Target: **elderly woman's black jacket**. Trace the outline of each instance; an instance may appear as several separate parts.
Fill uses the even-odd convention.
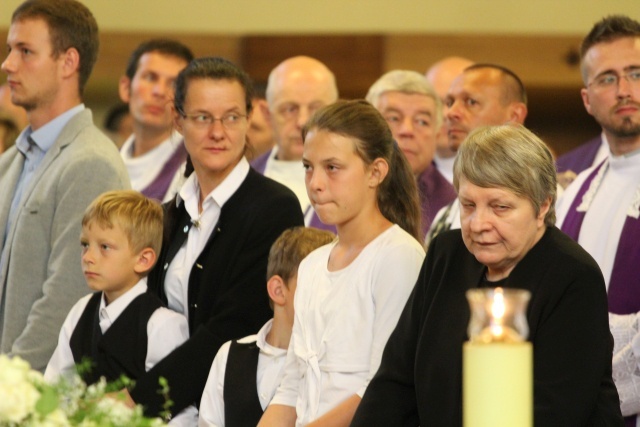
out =
[[[272,315],[266,288],[266,269],[269,250],[272,244],[283,231],[291,227],[304,225],[300,204],[291,190],[251,169],[240,187],[222,207],[219,221],[193,268],[189,278],[188,301],[190,339],[174,351],[138,380],[131,394],[135,401],[144,405],[148,414],[157,414],[165,400],[157,393],[159,376],[167,378],[173,403],[171,410],[174,414],[193,403],[199,403],[214,356],[224,342],[256,333]],[[191,222],[182,202],[178,207],[174,198],[165,208],[165,241],[158,261],[149,278],[149,291],[156,293],[166,303],[167,299],[164,290],[166,268],[186,239]]]
[[[507,279],[505,287],[527,289],[533,294],[526,313],[534,352],[534,422],[536,426],[605,426],[623,425],[617,392],[611,377],[612,339],[608,326],[607,297],[603,277],[595,261],[576,243],[553,226],[547,230],[541,239],[514,268]],[[370,384],[357,411],[352,426],[462,426],[462,344],[468,340],[467,328],[471,313],[464,292],[479,285],[486,270],[465,247],[459,229],[440,234],[432,243],[415,288],[385,349],[380,369]]]

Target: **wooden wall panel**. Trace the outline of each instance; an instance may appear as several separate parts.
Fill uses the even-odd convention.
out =
[[[330,36],[251,36],[243,38],[241,65],[257,82],[266,82],[269,73],[274,67],[287,58],[298,55],[306,55],[311,56],[325,63],[335,74],[341,97],[346,98],[355,98],[364,97],[369,87],[383,72],[383,37],[374,35],[366,36],[334,35]]]
[[[178,40],[190,47],[196,56],[223,56],[235,62],[239,59],[240,38],[235,36],[177,34],[145,33],[103,32],[100,37],[101,46],[100,55],[87,88],[87,97],[89,101],[94,100],[98,97],[117,97],[117,82],[125,70],[127,61],[132,51],[142,42],[149,39],[161,37],[170,37]]]
[[[385,38],[385,69],[407,68],[423,72],[433,63],[446,56],[455,55],[466,57],[478,62],[489,62],[504,65],[518,74],[526,85],[534,86],[563,87],[577,86],[581,85],[578,61],[578,49],[580,37],[558,36],[498,36],[469,34],[464,36],[458,35],[390,35]]]

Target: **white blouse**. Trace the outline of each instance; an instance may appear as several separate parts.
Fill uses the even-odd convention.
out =
[[[412,237],[395,224],[370,242],[350,265],[340,271],[327,271],[329,256],[336,242],[319,248],[302,261],[298,274],[298,282],[295,298],[295,319],[285,367],[285,376],[271,403],[297,407],[297,426],[305,425],[321,416],[347,398],[357,393],[361,398],[371,379],[378,369],[385,345],[396,324],[416,281],[425,256],[424,248]]]

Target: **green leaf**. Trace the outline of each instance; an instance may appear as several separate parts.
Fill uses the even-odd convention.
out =
[[[59,404],[59,397],[56,391],[52,387],[48,387],[41,391],[41,396],[35,406],[36,411],[44,417],[55,410]]]

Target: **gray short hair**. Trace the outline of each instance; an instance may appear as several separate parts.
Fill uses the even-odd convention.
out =
[[[557,192],[556,172],[552,155],[546,144],[532,132],[520,125],[503,125],[478,128],[469,134],[459,149],[454,166],[454,187],[458,192],[461,178],[464,178],[475,185],[486,188],[497,187],[506,189],[531,201],[537,216],[543,203],[550,198],[550,207],[544,219],[545,225],[553,226],[556,220],[555,207]]]
[[[377,80],[370,88],[365,99],[376,108],[380,97],[383,93],[392,91],[410,94],[419,94],[427,96],[433,99],[436,107],[435,118],[436,129],[439,129],[443,120],[442,107],[442,103],[435,91],[424,75],[414,71],[404,70],[394,70],[386,73]]]

